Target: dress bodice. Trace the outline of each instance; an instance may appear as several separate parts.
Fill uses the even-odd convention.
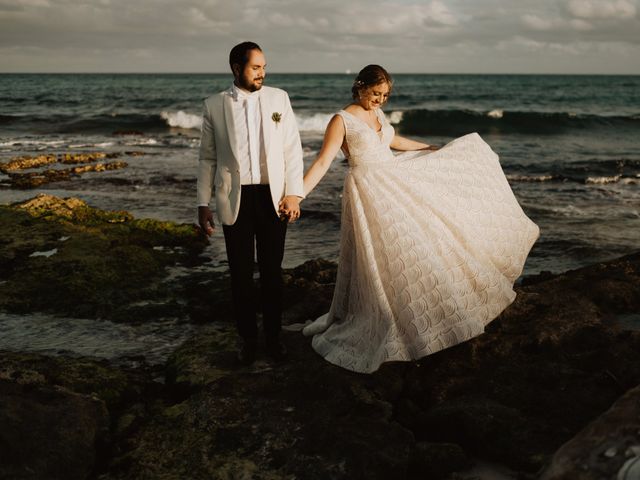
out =
[[[382,127],[378,133],[361,119],[344,110],[340,110],[338,113],[342,118],[345,126],[346,136],[346,142],[348,149],[348,161],[350,166],[357,166],[366,163],[371,163],[386,162],[394,157],[390,148],[390,144],[394,136],[394,129],[387,120],[381,109],[374,110]]]

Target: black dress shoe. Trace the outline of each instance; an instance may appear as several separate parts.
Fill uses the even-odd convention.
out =
[[[255,339],[244,339],[239,349],[238,354],[238,361],[243,365],[248,366],[254,363],[256,358],[257,342]]]
[[[271,359],[277,362],[281,362],[287,360],[287,351],[284,345],[277,339],[273,340],[267,341],[266,346],[266,355]]]

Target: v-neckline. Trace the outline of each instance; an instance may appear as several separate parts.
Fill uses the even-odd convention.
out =
[[[376,130],[373,128],[363,120],[358,117],[344,109],[342,109],[342,111],[347,113],[352,117],[356,119],[362,123],[369,129],[376,134],[379,138],[382,137],[384,126],[376,109],[376,118],[378,122],[380,125],[380,130]]]

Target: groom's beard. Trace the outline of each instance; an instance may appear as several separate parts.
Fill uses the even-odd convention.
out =
[[[263,77],[253,78],[255,79],[249,79],[243,76],[237,79],[240,87],[250,92],[253,92],[261,89],[264,79]]]

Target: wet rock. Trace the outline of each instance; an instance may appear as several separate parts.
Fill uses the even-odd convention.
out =
[[[0,478],[23,479],[87,479],[111,451],[111,443],[120,434],[112,426],[122,422],[118,419],[122,411],[131,411],[130,405],[157,394],[158,388],[150,381],[150,373],[143,370],[125,370],[110,366],[108,362],[85,358],[66,358],[14,352],[0,352]],[[146,408],[138,409],[138,418],[145,416]],[[129,432],[133,431],[134,419],[129,421]]]
[[[48,183],[72,179],[88,172],[98,172],[126,168],[128,163],[120,161],[95,163],[99,160],[119,157],[122,153],[114,152],[110,153],[100,152],[82,152],[78,153],[49,154],[33,156],[16,157],[5,163],[0,163],[0,172],[7,174],[8,178],[8,185],[13,188],[26,189],[34,188]],[[35,169],[56,163],[66,165],[80,165],[76,167],[49,169],[23,173],[17,173],[16,171]],[[140,156],[145,152],[132,151],[124,153],[129,156]]]
[[[605,410],[627,390],[640,382],[640,336],[637,332],[620,329],[613,320],[614,314],[621,311],[637,311],[640,307],[640,253],[564,274],[519,288],[516,300],[501,316],[489,324],[484,334],[470,341],[410,364],[404,377],[404,390],[397,409],[397,420],[413,431],[415,436],[423,441],[452,442],[461,445],[467,452],[531,474],[540,469],[560,446]],[[387,364],[380,371],[394,367]]]
[[[118,157],[120,153],[90,152],[83,153],[73,153],[51,154],[46,154],[35,156],[28,156],[14,157],[8,162],[4,163],[0,163],[0,172],[7,173],[17,170],[24,170],[37,168],[55,163],[70,164],[78,164],[94,162],[101,159]]]
[[[308,261],[292,269],[288,269],[283,272],[283,277],[285,288],[286,308],[283,323],[303,323],[308,320],[315,319],[328,311],[333,293],[337,269],[336,263],[321,259]]]
[[[118,411],[125,405],[142,396],[150,381],[149,374],[143,370],[124,369],[115,367],[105,360],[86,358],[72,358],[60,356],[50,356],[28,353],[0,351],[0,380],[15,383],[29,387],[44,386],[56,386],[80,394],[96,397],[102,400],[110,411]]]
[[[604,478],[616,478],[618,472],[630,457],[639,457],[634,452],[633,447],[640,444],[640,385],[630,390],[613,404],[611,408],[592,422],[558,450],[540,478],[544,480],[598,480]]]
[[[611,405],[625,390],[640,382],[640,334],[619,329],[611,319],[611,312],[636,307],[640,254],[606,263],[519,288],[517,301],[488,327],[484,335],[416,362],[387,363],[373,375],[357,375],[326,363],[309,348],[310,340],[295,332],[283,332],[292,359],[284,365],[272,365],[259,350],[257,364],[245,369],[234,364],[233,328],[201,336],[178,349],[168,364],[167,385],[176,403],[130,439],[131,448],[111,464],[107,478],[153,477],[162,474],[176,479],[190,471],[193,477],[259,475],[263,478],[436,478],[467,467],[470,455],[519,470],[521,478],[532,478],[551,457],[555,450]],[[312,262],[286,272],[289,306],[286,322],[305,321],[304,309],[298,309],[300,298],[307,312],[325,311],[329,308],[331,283],[320,283],[320,279],[331,279],[336,265],[322,262]],[[607,285],[614,285],[621,301],[614,309],[601,296]],[[369,465],[362,452],[378,452]],[[614,459],[624,450],[620,445]]]
[[[78,199],[62,199],[42,194],[34,199],[9,207],[0,207],[0,231],[3,239],[0,243],[0,279],[5,282],[0,290],[0,308],[17,313],[40,311],[77,317],[104,318],[120,321],[139,322],[151,315],[182,317],[188,315],[188,304],[176,295],[175,285],[164,280],[170,279],[167,267],[194,260],[207,243],[191,225],[182,225],[145,219],[137,220],[125,211],[107,212],[92,208]],[[38,256],[33,253],[54,251],[52,256]],[[160,312],[153,305],[162,305]]]
[[[135,130],[118,130],[113,132],[114,137],[115,136],[140,136],[144,135],[144,132]]]
[[[103,402],[90,396],[77,394],[64,389],[45,386],[30,387],[17,383],[0,380],[0,477],[4,478],[37,480],[45,478],[62,479],[86,479],[93,470],[97,455],[96,447],[100,445],[108,430],[108,416]]]
[[[447,443],[439,443],[419,442],[415,444],[410,460],[408,478],[413,479],[424,479],[437,480],[446,478],[448,475],[454,472],[468,469],[472,466],[472,462],[468,457],[464,451],[459,445]]]
[[[622,394],[640,383],[640,332],[620,328],[614,320],[618,315],[640,311],[640,253],[519,286],[517,300],[476,339],[416,361],[385,364],[373,375],[357,375],[327,363],[310,348],[310,340],[296,331],[282,332],[290,353],[290,361],[280,365],[269,362],[260,344],[257,362],[249,369],[235,364],[235,329],[230,323],[228,277],[186,268],[179,280],[166,282],[166,266],[189,261],[185,251],[202,241],[189,226],[137,221],[125,212],[99,212],[78,201],[42,198],[26,207],[0,207],[0,231],[12,233],[0,236],[0,306],[4,308],[47,309],[63,313],[83,311],[90,316],[127,318],[142,302],[154,306],[153,316],[167,312],[196,321],[221,321],[179,347],[166,364],[166,386],[151,402],[128,400],[112,424],[117,439],[98,472],[102,480],[138,478],[256,478],[355,479],[421,478],[418,472],[427,471],[434,477],[459,470],[470,456],[509,466],[530,478],[548,463],[557,449],[610,407]],[[314,260],[285,271],[285,324],[302,323],[328,311],[335,279],[336,264]],[[633,437],[628,445],[602,445],[599,462],[626,459],[640,441]],[[51,258],[29,256],[35,251],[49,251],[59,249]],[[141,310],[138,317],[144,319],[151,310]]]
[[[87,165],[65,169],[51,169],[38,172],[20,173],[9,173],[9,180],[12,187],[22,189],[30,189],[38,187],[48,183],[71,179],[72,178],[88,172],[99,172],[124,168],[128,166],[127,162],[118,161],[114,162],[99,163],[91,165]]]
[[[199,334],[182,344],[169,358],[166,365],[166,383],[176,397],[184,397],[221,378],[237,373],[236,350],[237,335],[233,329],[212,327],[206,331],[202,330]]]
[[[63,199],[52,195],[44,194],[40,194],[33,198],[17,204],[13,204],[13,208],[27,212],[31,217],[53,220],[68,220],[76,224],[91,225],[105,222],[112,223],[119,223],[133,220],[133,216],[125,211],[104,211],[90,207],[87,203],[77,198],[72,197]]]
[[[94,152],[92,153],[63,153],[58,156],[58,162],[65,164],[76,164],[89,163],[94,162],[100,159],[109,158],[114,158],[119,155],[116,153]]]
[[[477,395],[465,397],[458,397],[432,408],[420,417],[419,428],[414,432],[424,438],[455,442],[470,451],[485,458],[508,458],[519,454],[523,444],[527,442],[526,421],[524,417],[517,409],[505,406],[495,401],[488,399],[484,399]]]
[[[221,352],[209,356],[209,372],[215,367],[226,373],[202,387],[184,401],[167,408],[142,429],[131,441],[132,449],[115,459],[104,479],[164,477],[168,479],[193,478],[253,478],[357,479],[405,478],[413,437],[410,433],[392,420],[392,405],[376,391],[369,378],[336,369],[325,363],[297,341],[294,333],[285,333],[285,341],[291,346],[293,361],[277,365],[267,362],[261,352],[258,362],[251,368],[229,367],[228,360]],[[209,348],[204,342],[201,346],[212,353],[217,349],[221,338],[211,336]]]
[[[337,264],[323,259],[310,260],[292,269],[285,271],[285,283],[288,283],[307,288],[316,286],[318,284],[331,284],[335,283],[337,270]]]
[[[25,169],[36,168],[58,162],[57,156],[53,154],[44,154],[46,155],[32,156],[16,157],[5,163],[0,163],[0,172],[4,173],[8,173],[12,171]]]

